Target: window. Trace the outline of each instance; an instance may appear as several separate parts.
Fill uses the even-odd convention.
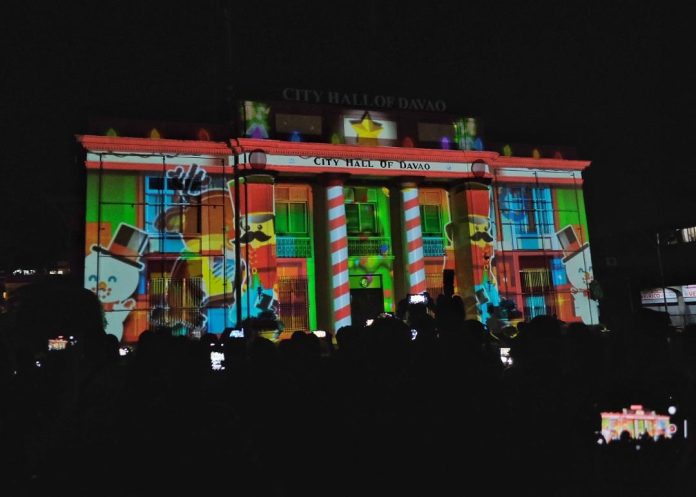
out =
[[[376,209],[377,203],[377,194],[375,189],[363,187],[344,188],[345,207],[348,235],[377,235]]]
[[[176,333],[186,335],[202,328],[205,323],[204,317],[201,313],[205,296],[203,280],[201,277],[182,278],[174,278],[167,276],[151,276],[149,283],[149,292],[148,297],[151,305],[150,324],[173,327]]]
[[[553,257],[551,261],[551,267],[552,283],[554,287],[564,285],[568,283],[565,267],[562,261],[562,257]]]
[[[542,295],[529,295],[524,297],[524,306],[525,316],[528,320],[532,319],[537,316],[546,315],[548,312],[546,304],[546,298]]]
[[[307,235],[308,231],[307,226],[307,204],[300,202],[276,202],[275,206],[276,216],[276,224],[275,229],[277,235]]]
[[[346,204],[347,231],[349,235],[354,234],[376,234],[375,204],[371,203],[355,203],[351,204]]]
[[[551,195],[550,188],[518,187],[505,187],[501,189],[500,198],[501,209],[503,216],[515,224],[520,234],[550,234],[553,230],[553,217]]]
[[[540,256],[527,256],[519,258],[520,270],[520,281],[525,317],[529,319],[542,314],[551,315],[558,313],[557,296],[558,291],[555,285],[563,283],[558,272],[560,259],[556,257]]]
[[[441,223],[441,214],[439,205],[420,205],[420,211],[422,232],[423,236],[442,236]]]
[[[278,185],[274,188],[275,206],[275,231],[277,235],[296,236],[308,236],[309,230],[308,205],[308,188],[304,186]]]
[[[151,177],[149,180],[149,189],[160,190],[187,190],[200,191],[202,187],[202,182],[198,179],[184,179],[176,177],[171,178]],[[164,187],[166,179],[166,189]]]
[[[151,238],[151,251],[179,252],[182,247],[173,242],[180,239],[179,233],[185,236],[201,234],[203,216],[200,196],[186,196],[182,194],[181,186],[199,188],[198,193],[203,184],[197,180],[191,183],[176,178],[146,177],[145,182],[145,203],[144,214],[145,228]]]
[[[554,233],[554,225],[553,206],[550,188],[544,188],[521,186],[523,187],[502,187],[499,191],[499,198],[503,235],[503,239],[512,243],[512,249],[535,249],[550,248],[550,238]]]
[[[155,233],[169,231],[173,231],[175,227],[178,232],[180,225],[179,220],[171,219],[169,215],[165,220],[165,214],[171,207],[176,206],[184,207],[183,202],[179,201],[172,184],[170,180],[159,177],[150,177],[145,179],[145,228],[150,233]]]

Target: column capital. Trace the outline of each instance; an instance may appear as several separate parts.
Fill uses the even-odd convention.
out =
[[[275,184],[275,175],[265,172],[261,173],[257,171],[249,171],[248,173],[243,175],[244,180],[246,183],[263,184]]]
[[[416,188],[420,186],[424,182],[426,178],[423,176],[400,176],[395,179],[396,184],[401,188]]]
[[[491,186],[490,182],[483,182],[479,180],[467,179],[458,182],[452,186],[448,189],[449,193],[454,194],[466,190],[489,190]]]
[[[342,186],[347,182],[351,175],[344,173],[322,173],[317,176],[317,181],[320,185],[325,186]]]
[[[253,179],[248,179],[254,177],[267,177],[271,178],[271,183],[274,183],[278,176],[278,171],[270,171],[255,169],[248,169],[244,169],[234,170],[232,175],[228,177],[235,177],[240,179],[240,182],[265,182],[265,180],[260,180],[256,181]]]

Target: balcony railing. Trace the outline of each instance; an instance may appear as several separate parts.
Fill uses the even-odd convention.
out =
[[[386,256],[392,254],[390,237],[348,237],[348,254],[351,256],[370,256],[377,255]]]
[[[425,257],[444,256],[445,254],[445,248],[444,243],[442,237],[436,237],[422,236],[423,246],[423,252]]]
[[[536,268],[534,269],[527,269],[520,271],[520,279],[523,293],[536,294],[545,293],[551,289],[551,284],[550,271],[545,268]]]
[[[276,256],[279,258],[308,258],[312,257],[312,248],[311,239],[308,237],[280,236],[276,236]]]

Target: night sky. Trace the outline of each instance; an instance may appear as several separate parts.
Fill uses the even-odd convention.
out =
[[[488,2],[426,2],[415,7],[402,2],[301,2],[237,4],[231,13],[232,49],[230,55],[220,1],[208,0],[180,4],[158,0],[143,2],[82,1],[47,4],[17,3],[2,14],[1,149],[3,211],[0,215],[0,268],[52,264],[76,248],[82,226],[79,216],[84,178],[73,135],[85,132],[90,115],[213,122],[225,118],[226,87],[243,96],[244,89],[298,87],[445,99],[451,110],[482,117],[487,137],[496,141],[577,147],[580,157],[593,161],[586,191],[590,213],[590,234],[599,240],[662,223],[694,220],[693,180],[686,157],[671,141],[676,124],[669,111],[679,105],[683,120],[694,112],[687,104],[682,65],[670,66],[681,44],[664,42],[664,16],[659,6],[627,1],[604,5],[582,2],[521,2],[514,6],[487,6]]]

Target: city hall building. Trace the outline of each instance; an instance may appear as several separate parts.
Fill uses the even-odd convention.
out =
[[[565,151],[498,144],[485,147],[476,118],[448,114],[442,101],[285,88],[276,101],[240,101],[238,122],[226,128],[185,125],[102,123],[78,139],[86,154],[85,286],[99,295],[105,311],[108,332],[129,343],[147,329],[166,325],[179,334],[198,336],[238,327],[246,317],[275,317],[286,330],[335,330],[348,324],[361,324],[383,312],[395,312],[399,302],[409,294],[428,292],[432,298],[451,290],[462,297],[468,318],[514,322],[552,313],[567,322],[598,323],[597,303],[589,294],[592,271],[581,172],[590,162],[573,158]]]

